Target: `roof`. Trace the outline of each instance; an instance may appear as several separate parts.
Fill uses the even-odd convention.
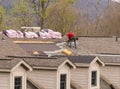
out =
[[[33,53],[31,52],[37,51],[41,54],[44,54],[44,51],[53,51],[61,49],[58,47],[58,45],[57,47],[55,43],[38,43],[40,44],[36,43],[37,44],[33,43],[19,43],[18,45],[21,47],[26,51],[31,54]]]
[[[56,68],[66,60],[65,58],[63,59],[64,58],[56,59],[41,59],[31,58],[27,59],[28,58],[24,59],[27,63],[33,67],[51,67]]]
[[[84,55],[78,56],[65,56],[61,55],[57,55],[53,57],[66,57],[73,63],[78,67],[88,67],[92,64],[96,62],[100,65],[104,66],[104,63],[96,56],[86,55],[82,56]]]
[[[88,67],[94,63],[97,62],[99,65],[104,66],[104,62],[103,62],[96,56],[91,56],[85,55],[83,56],[68,56],[67,58],[72,62],[78,67],[81,67],[79,66],[83,67],[82,66],[87,67]]]
[[[108,55],[110,56],[99,56],[99,57],[101,60],[102,61],[107,65],[120,65],[120,56],[116,56],[112,55],[113,56]]]
[[[17,64],[22,60],[20,59],[15,60],[11,59],[0,59],[0,69],[11,69]]]
[[[11,39],[7,38],[6,36],[2,34],[1,36],[0,34],[0,58],[3,58],[10,55],[14,56],[17,55],[28,55],[20,46],[15,44],[16,43],[13,43]]]
[[[93,37],[87,36],[89,37],[78,37],[77,43],[77,47],[76,49],[72,47],[71,48],[65,45],[63,45],[63,48],[65,48],[69,50],[74,54],[72,55],[80,55],[95,54],[120,54],[120,43],[118,38],[118,41],[116,41],[116,38],[111,36],[107,37],[102,36],[104,37],[98,36],[91,36]]]
[[[9,73],[10,71],[16,69],[19,65],[23,64],[21,65],[25,65],[23,67],[26,69],[30,70],[31,71],[32,71],[32,67],[26,63],[26,62],[21,59],[17,58],[14,58],[10,59],[0,59],[0,71],[8,70]]]
[[[74,63],[85,63],[89,64],[90,63],[94,60],[95,56],[68,56],[67,58]]]
[[[12,38],[12,40],[16,43],[21,43],[22,41],[26,43],[26,41],[28,41],[32,42],[32,41],[37,43],[41,42],[39,43],[53,43],[65,41],[62,39],[58,39],[46,38],[47,39],[39,38],[32,38],[34,39],[30,38],[20,38],[22,39],[18,38]]]
[[[76,50],[75,48],[71,48],[65,45],[66,44],[61,44],[60,47],[55,43],[58,43],[58,42],[54,41],[51,41],[54,43],[45,43],[43,42],[47,40],[45,39],[43,40],[42,38],[43,43],[20,43],[22,44],[18,43],[18,44],[28,52],[31,51],[36,51],[36,50],[40,52],[41,54],[44,51],[51,51],[60,50],[61,48],[65,48],[69,50],[74,54],[72,55],[79,55],[94,54],[120,54],[120,44],[119,39],[117,42],[115,38],[115,37],[110,36],[108,37],[96,37],[98,36],[91,37],[87,36],[89,37],[78,37],[77,46]],[[41,41],[40,39],[38,40],[35,39],[31,39],[31,41]],[[60,43],[63,43],[64,41],[65,40],[61,41],[63,40],[60,41],[58,40],[60,39],[55,39],[59,41],[59,42]],[[53,39],[49,39],[49,41],[51,40]],[[58,55],[60,54],[61,55],[59,52]],[[29,42],[29,39],[28,40]]]
[[[49,59],[51,58],[47,59],[43,59],[31,58],[24,58],[25,61],[34,68],[45,69],[56,69],[61,66],[64,62],[69,64],[71,68],[72,67],[75,68],[75,65],[66,58],[55,58],[51,59],[53,58]]]
[[[73,48],[70,48],[64,45],[63,44],[63,48],[68,48],[71,52],[72,50],[73,54],[77,55],[78,53],[78,55],[87,54],[120,54],[120,44],[119,39],[118,37],[118,41],[116,41],[116,37],[114,36],[80,36],[78,40],[78,47],[77,49]],[[30,41],[28,40],[33,41],[41,41],[45,42],[47,41],[51,41],[54,43],[42,43],[36,44],[38,43],[34,44],[36,43],[32,44],[34,43],[29,44],[31,43],[25,44],[26,43],[19,44],[20,46],[26,50],[35,49],[35,52],[37,48],[39,48],[42,50],[39,50],[40,52],[45,51],[51,51],[58,50],[61,48],[56,45],[56,42],[57,41],[62,43],[63,42],[62,38],[60,42],[59,40],[59,39],[13,39],[14,41],[18,40],[27,41],[25,40]],[[57,40],[55,41],[53,40]]]
[[[117,41],[116,42],[115,37],[79,37],[78,40],[78,49],[79,51],[80,49],[79,54],[97,54],[106,53],[110,53],[117,54],[115,53],[119,54],[118,53],[120,54],[120,45],[119,41]],[[83,52],[80,50],[85,50]]]
[[[35,89],[46,89],[44,87],[37,82],[29,78],[27,78],[27,82],[28,86],[31,85],[35,87]]]
[[[107,82],[102,78],[100,78],[100,87],[101,85],[100,89],[111,89],[110,84]]]

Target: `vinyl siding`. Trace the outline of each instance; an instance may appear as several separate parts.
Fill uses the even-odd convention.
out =
[[[89,80],[88,78],[89,83],[88,86],[89,84],[88,89],[100,89],[100,67],[98,63],[96,62],[94,63],[93,61],[90,65],[89,70]],[[92,76],[91,78],[92,74],[91,76],[92,71],[96,71],[97,73],[97,79],[96,84],[97,82],[96,86],[92,86],[91,83],[92,81],[91,80]]]
[[[42,86],[46,89],[56,89],[57,82],[56,84],[57,80],[57,72],[56,71],[44,70],[33,70],[32,72],[28,72],[28,78],[29,78],[34,81],[38,83],[38,84]]]
[[[78,85],[82,87],[82,89],[88,89],[88,68],[79,68],[75,69],[72,69],[71,72],[71,80],[73,81]]]
[[[9,89],[10,87],[10,74],[8,73],[1,73],[0,71],[0,89]]]
[[[13,70],[11,74],[11,79],[12,77],[10,84],[11,82],[11,89],[15,88],[14,87],[14,78],[18,76],[21,76],[22,78],[22,89],[26,89],[26,80],[27,74],[26,76],[27,72],[20,64],[18,67]]]
[[[120,89],[120,67],[118,66],[104,66],[106,67],[101,67],[101,75],[102,75],[111,83],[112,83]]]
[[[60,89],[60,75],[62,74],[66,74],[67,75],[66,78],[67,78],[66,81],[66,89],[70,89],[70,68],[66,65],[63,66],[59,68],[57,73],[58,73],[57,77],[58,81],[57,84],[58,82],[57,87],[58,85],[57,89]]]

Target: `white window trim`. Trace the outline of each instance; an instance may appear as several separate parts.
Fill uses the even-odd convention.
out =
[[[22,81],[20,82],[22,82],[21,85],[22,87],[23,85],[23,77],[21,76],[15,76],[14,79],[14,89],[15,87],[15,78],[20,77]]]
[[[20,72],[12,71],[10,74],[10,89],[14,89],[14,81],[15,83],[14,79],[15,77],[20,76],[22,77],[22,89],[26,89],[27,85],[26,87],[27,80],[26,76],[27,78],[27,73],[25,72]]]
[[[67,77],[66,82],[66,89],[70,89],[70,69],[62,69],[62,66],[59,70],[58,68],[57,75],[57,88],[55,89],[60,89],[60,75],[62,74],[66,74],[66,79]],[[67,66],[67,65],[66,64],[66,66]]]

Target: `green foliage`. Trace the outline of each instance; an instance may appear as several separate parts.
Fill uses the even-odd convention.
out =
[[[10,11],[11,16],[15,18],[12,18],[13,21],[11,22],[14,22],[13,26],[10,27],[15,27],[20,28],[22,26],[31,26],[32,22],[33,12],[29,5],[30,5],[28,1],[26,0],[27,1],[18,0],[18,1],[14,3],[14,5]]]
[[[5,13],[5,9],[1,6],[0,7],[0,29],[1,31],[4,26],[3,22]]]
[[[50,0],[32,0],[32,6],[36,15],[36,17],[38,21],[40,27],[43,28],[44,22],[44,18],[45,20],[46,14],[45,13],[48,6],[49,6]]]
[[[70,3],[68,1],[70,0],[64,0],[57,2],[48,7],[46,13],[47,15],[46,20],[45,24],[46,22],[46,27],[49,28],[51,28],[61,32],[62,34],[66,34],[65,33],[72,30],[75,25],[75,23],[77,19],[76,16],[77,18],[76,14],[77,15],[75,8],[71,7]]]

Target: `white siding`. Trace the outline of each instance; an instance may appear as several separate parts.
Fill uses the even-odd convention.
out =
[[[96,61],[94,64],[94,62],[90,64],[89,71],[89,80],[88,78],[89,83],[88,86],[89,84],[88,89],[100,89],[100,67],[98,63]],[[91,72],[93,71],[97,71],[97,86],[92,86],[91,83]]]
[[[109,81],[115,85],[120,89],[120,66],[104,66],[106,67],[101,67],[101,75],[102,75]]]
[[[1,73],[0,71],[0,89],[9,89],[10,87],[10,73]]]
[[[79,68],[75,69],[72,69],[71,72],[71,80],[73,81],[78,85],[82,87],[82,89],[88,89],[88,68]]]
[[[20,65],[21,66],[19,66],[11,72],[11,80],[10,84],[11,82],[10,86],[11,84],[11,89],[14,89],[14,78],[17,76],[22,76],[22,89],[26,89],[26,78],[27,74],[26,76],[27,73],[25,69]]]
[[[28,72],[28,78],[29,78],[34,81],[38,83],[37,84],[41,85],[42,86],[46,89],[56,89],[57,81],[57,72],[56,71],[44,70],[33,70],[32,72]]]
[[[60,89],[60,75],[62,74],[66,74],[67,75],[66,79],[67,77],[66,81],[67,79],[66,83],[67,81],[66,86],[67,86],[66,89],[70,89],[70,68],[66,65],[64,65],[58,69],[57,80],[57,89]]]

